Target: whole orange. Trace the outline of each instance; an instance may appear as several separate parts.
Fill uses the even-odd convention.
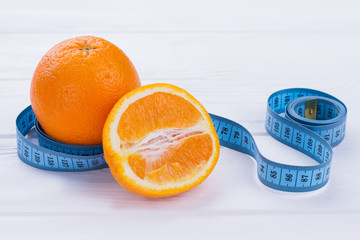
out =
[[[36,117],[47,135],[59,141],[70,144],[87,145],[101,144],[103,127],[109,113],[116,102],[125,94],[141,85],[136,69],[125,53],[116,46],[108,41],[98,37],[90,36],[82,36],[63,41],[52,48],[43,56],[36,69],[33,76],[30,95],[32,107]]]

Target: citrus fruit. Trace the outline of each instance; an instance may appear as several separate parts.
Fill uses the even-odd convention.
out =
[[[190,189],[204,181],[214,168],[219,156],[219,141],[211,119],[204,107],[192,96],[183,89],[169,84],[160,83],[140,87],[124,95],[115,105],[108,117],[103,130],[103,145],[105,158],[115,179],[126,189],[137,194],[149,197],[162,197],[174,195]]]
[[[101,144],[102,138],[102,130],[108,114],[116,102],[126,93],[140,86],[140,81],[137,72],[130,60],[123,51],[108,41],[98,37],[88,36],[83,36],[66,40],[56,45],[45,54],[39,63],[34,73],[31,85],[31,104],[36,117],[47,135],[59,141],[70,144],[86,145]]]

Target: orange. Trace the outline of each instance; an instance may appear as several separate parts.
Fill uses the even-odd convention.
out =
[[[219,141],[211,119],[204,107],[192,96],[184,90],[172,85],[160,83],[140,87],[124,95],[115,105],[108,117],[103,130],[103,145],[105,158],[115,179],[125,188],[134,193],[149,197],[162,197],[174,195],[190,189],[204,181],[214,168],[219,156]]]
[[[102,130],[108,114],[116,102],[126,93],[141,86],[137,72],[130,60],[123,51],[108,41],[98,37],[88,36],[82,36],[63,41],[52,48],[43,56],[34,73],[31,85],[31,102],[34,113],[45,132],[51,137],[59,141],[71,144],[86,145],[101,144],[102,138]]]

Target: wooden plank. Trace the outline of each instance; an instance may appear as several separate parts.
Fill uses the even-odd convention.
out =
[[[360,34],[342,34],[318,33],[310,34],[292,33],[257,33],[247,34],[242,33],[226,34],[206,33],[140,34],[122,33],[124,34],[100,34],[105,38],[122,48],[131,59],[137,68],[142,78],[156,80],[167,80],[178,79],[186,82],[201,79],[206,80],[213,85],[230,79],[235,84],[244,84],[251,80],[266,80],[270,83],[278,81],[286,82],[290,85],[301,85],[300,81],[307,79],[311,81],[325,81],[329,84],[337,82],[333,87],[342,89],[349,84],[340,84],[339,80],[352,80],[355,84],[360,74],[356,64],[360,59],[360,48],[358,44],[360,38]],[[4,34],[0,40],[2,46],[0,50],[1,56],[0,60],[1,80],[30,79],[37,64],[46,51],[56,44],[66,39],[80,35],[76,34]]]
[[[323,0],[314,2],[309,0],[296,2],[280,1],[226,1],[221,2],[204,0],[198,1],[144,1],[103,1],[99,4],[96,0],[77,1],[65,0],[57,2],[49,1],[14,1],[9,0],[1,2],[0,15],[0,33],[74,33],[78,34],[93,33],[148,32],[250,32],[258,31],[293,32],[359,32],[360,17],[358,13],[359,1],[343,1],[341,5],[336,1],[329,1]]]
[[[255,214],[251,215],[231,212],[216,216],[196,211],[185,211],[181,215],[159,210],[148,213],[143,211],[135,212],[120,212],[114,209],[114,214],[110,215],[104,214],[85,214],[81,215],[67,214],[60,215],[56,214],[38,215],[28,214],[0,217],[0,225],[5,226],[0,233],[0,237],[15,239],[33,238],[40,239],[46,239],[50,237],[55,240],[70,239],[117,239],[121,238],[128,239],[228,239],[288,239],[339,239],[358,240],[358,224],[360,219],[358,214],[336,214],[320,213],[316,215],[309,215],[305,212],[286,214],[279,212],[272,213],[264,216]]]

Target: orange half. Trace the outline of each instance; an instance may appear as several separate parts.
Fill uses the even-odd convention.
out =
[[[173,85],[160,83],[140,87],[124,95],[113,108],[108,117],[103,130],[103,145],[105,158],[115,179],[125,188],[134,193],[149,197],[162,197],[174,195],[190,189],[203,182],[213,169],[219,157],[219,141],[211,119],[204,107],[192,96],[184,90]]]

